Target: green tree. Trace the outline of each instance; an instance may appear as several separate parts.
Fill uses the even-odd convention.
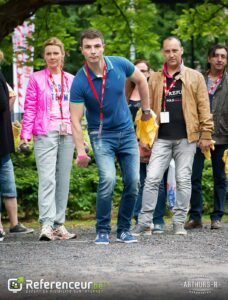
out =
[[[178,18],[177,23],[178,27],[176,30],[172,31],[179,36],[184,40],[188,40],[192,38],[192,36],[197,37],[197,36],[206,37],[209,41],[214,42],[217,38],[223,41],[227,40],[228,24],[227,20],[228,14],[228,0],[214,1],[205,0],[203,4],[197,5],[193,8],[185,9],[183,10],[183,14]]]
[[[46,5],[55,4],[59,4],[63,5],[70,4],[84,4],[93,3],[95,0],[26,0],[28,1],[22,0],[0,0],[0,41],[6,36],[13,31],[16,26],[22,24],[25,20],[29,18],[40,8]]]
[[[150,60],[153,52],[159,50],[159,36],[156,34],[154,17],[156,14],[156,7],[148,0],[137,0],[133,1],[123,0],[96,0],[97,10],[97,17],[91,16],[90,20],[91,26],[97,28],[103,32],[106,40],[106,54],[113,55],[121,55],[130,58],[130,51],[131,45],[135,45],[136,58],[143,57]]]

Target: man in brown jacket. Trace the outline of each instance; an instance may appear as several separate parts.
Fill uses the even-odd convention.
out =
[[[210,113],[207,89],[203,76],[199,72],[184,66],[182,59],[183,50],[180,40],[175,37],[168,37],[163,42],[163,53],[165,61],[162,71],[156,72],[151,75],[149,82],[149,87],[152,110],[157,114],[159,125],[158,137],[153,146],[150,160],[147,171],[147,176],[143,193],[142,209],[139,216],[138,223],[132,234],[137,235],[151,235],[151,222],[157,200],[159,185],[165,171],[167,169],[172,158],[174,158],[176,167],[176,182],[177,186],[176,195],[176,203],[173,210],[174,214],[173,219],[173,230],[174,234],[184,235],[187,233],[184,227],[189,205],[191,193],[191,180],[192,166],[197,142],[202,151],[209,149],[211,142],[211,136],[213,128],[213,121]]]

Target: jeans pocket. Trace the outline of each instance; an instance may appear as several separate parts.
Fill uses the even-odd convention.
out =
[[[93,132],[89,134],[90,138],[91,145],[94,151],[97,150],[99,150],[101,148],[102,140],[98,135],[98,132]]]

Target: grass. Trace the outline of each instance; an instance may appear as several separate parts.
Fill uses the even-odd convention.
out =
[[[95,226],[96,221],[94,216],[94,218],[92,218],[84,220],[70,220],[65,222],[66,227],[73,228],[77,226],[81,226],[86,227]],[[23,224],[27,227],[38,229],[40,228],[40,224],[39,224],[38,220],[30,220],[28,221],[23,221]],[[204,215],[202,219],[203,223],[206,224],[210,224],[210,215]],[[164,218],[166,223],[169,224],[173,223],[172,222],[172,217],[169,216]],[[228,215],[226,214],[225,214],[222,219],[222,222],[227,223],[228,221]],[[3,222],[4,229],[5,228],[9,228],[10,225],[8,221],[7,222]],[[114,225],[116,224],[116,216],[113,216],[112,219],[111,224]]]

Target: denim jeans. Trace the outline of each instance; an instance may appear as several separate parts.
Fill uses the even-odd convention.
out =
[[[13,198],[17,197],[16,185],[15,182],[14,169],[11,158],[10,159],[10,154],[8,154],[0,158],[0,213],[2,212],[2,200],[1,198]]]
[[[166,201],[167,193],[166,188],[167,176],[167,172],[166,172],[159,186],[159,189],[158,198],[153,218],[153,223],[156,224],[165,224],[164,220],[163,216],[164,217],[166,209]],[[138,222],[138,216],[140,212],[142,205],[142,197],[147,171],[147,164],[145,163],[140,163],[140,184],[138,196],[135,204],[134,211],[133,215],[136,221],[136,225]]]
[[[69,191],[70,175],[72,165],[74,146],[72,135],[62,135],[61,137],[57,131],[52,131],[45,135],[39,135],[34,137],[34,149],[39,181],[38,197],[39,209],[39,220],[42,225],[60,225],[64,223]]]
[[[224,169],[225,168],[224,163],[222,160],[223,155],[225,150],[228,149],[228,145],[215,145],[215,150],[211,152],[211,159],[213,172],[214,188],[214,207],[213,211],[210,216],[213,221],[217,220],[221,220],[224,213],[224,208],[226,196],[226,175]],[[200,221],[202,216],[203,207],[202,186],[202,175],[204,166],[204,162],[205,158],[200,149],[198,147],[196,152],[193,165],[192,180],[192,193],[190,202],[191,206],[189,213],[189,218],[191,219]]]
[[[165,171],[169,166],[171,159],[174,158],[176,169],[176,202],[173,210],[174,214],[173,219],[173,223],[184,223],[186,219],[191,195],[191,177],[193,160],[196,149],[196,143],[189,143],[187,139],[169,140],[158,139],[153,145],[151,157],[149,162],[143,195],[141,213],[140,211],[138,222],[143,225],[150,226],[153,215],[157,202],[159,186]]]
[[[99,174],[99,182],[96,201],[96,232],[103,232],[110,233],[111,229],[110,223],[111,219],[112,196],[116,180],[116,174],[115,159],[116,157],[121,167],[123,186],[123,191],[119,206],[117,226],[117,233],[121,233],[122,231],[129,230],[133,213],[134,207],[138,192],[139,178],[139,155],[137,142],[134,129],[133,128],[120,132],[103,131],[101,137],[98,136],[98,132],[90,132],[90,138]]]

